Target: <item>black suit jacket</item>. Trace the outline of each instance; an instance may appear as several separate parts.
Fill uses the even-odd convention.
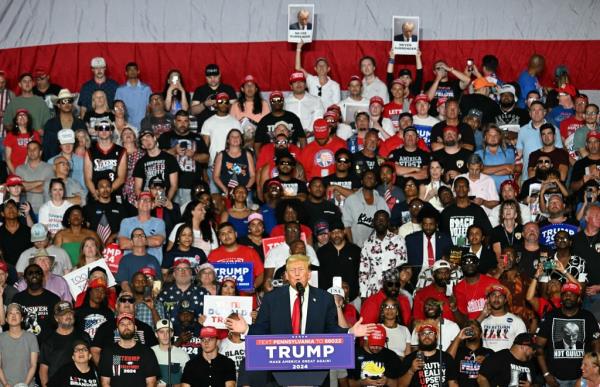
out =
[[[423,242],[424,234],[422,230],[414,233],[407,235],[405,239],[408,260],[407,261],[408,265],[413,267],[413,274],[411,282],[416,286],[417,279],[422,267],[423,257],[427,254],[423,250]],[[443,256],[448,254],[453,245],[450,236],[437,230],[435,234],[435,261],[440,260]]]
[[[264,297],[255,323],[250,326],[249,334],[254,335],[279,334],[292,334],[291,309],[289,294],[289,285],[287,285],[267,293]],[[347,329],[338,326],[337,311],[333,296],[324,290],[309,286],[308,296],[303,301],[308,304],[306,316],[302,316],[303,320],[306,320],[306,334],[330,333],[346,333]]]
[[[300,24],[297,22],[292,24],[289,27],[290,30],[301,30]],[[308,23],[307,26],[306,30],[312,30],[312,23]]]
[[[399,34],[394,36],[394,41],[404,41],[404,37],[403,34]],[[418,38],[417,39],[417,35],[413,35],[415,34],[411,35],[411,42],[416,42]]]

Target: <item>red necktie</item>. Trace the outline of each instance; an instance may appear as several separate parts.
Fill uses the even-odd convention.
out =
[[[435,256],[432,243],[431,242],[431,237],[429,236],[427,236],[427,247],[428,263],[430,267],[433,266],[433,265],[435,261]]]
[[[292,334],[301,334],[301,323],[300,319],[301,315],[301,310],[300,293],[298,293],[296,299],[294,303],[292,315]]]

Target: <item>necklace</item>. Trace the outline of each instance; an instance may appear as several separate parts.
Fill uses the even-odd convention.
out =
[[[510,234],[510,239],[509,237],[509,233],[507,233],[506,228],[503,227],[503,230],[507,241],[509,246],[513,246],[515,230],[513,227],[513,231]]]

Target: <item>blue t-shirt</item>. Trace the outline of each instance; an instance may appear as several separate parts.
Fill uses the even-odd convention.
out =
[[[118,284],[124,281],[131,282],[133,275],[141,269],[145,267],[152,267],[156,272],[157,278],[162,278],[160,265],[157,259],[153,255],[147,254],[142,256],[138,256],[130,253],[123,256],[119,264],[119,267],[115,277]]]
[[[515,164],[515,152],[513,148],[503,149],[499,147],[495,155],[488,151],[478,150],[475,153],[481,157],[483,161],[483,166],[494,166],[506,164]],[[496,186],[496,190],[499,191],[501,183],[506,180],[510,179],[510,175],[495,175],[489,174],[489,176],[493,178]]]
[[[141,223],[138,217],[129,217],[131,218],[126,218],[121,221],[119,232],[119,237],[131,238],[132,231],[136,228],[140,228],[144,230],[147,237],[158,235],[162,235],[166,241],[166,233],[165,224],[162,219],[151,217],[148,221]],[[162,247],[149,247],[146,253],[155,256],[159,263],[159,268],[163,258]],[[125,250],[123,254],[127,254],[131,252],[130,250]]]
[[[263,221],[266,234],[270,234],[273,228],[277,225],[277,221],[275,215],[275,209],[270,207],[266,204],[263,204],[260,208],[260,213],[261,213],[263,217]]]
[[[526,108],[526,98],[527,94],[531,91],[537,90],[539,93],[540,87],[537,77],[530,75],[526,69],[519,75],[518,82],[521,90],[521,94],[518,99],[518,107],[522,108]]]
[[[551,112],[546,115],[546,120],[552,124],[557,128],[559,128],[562,121],[574,115],[576,111],[572,108],[565,108],[559,104],[551,110]]]

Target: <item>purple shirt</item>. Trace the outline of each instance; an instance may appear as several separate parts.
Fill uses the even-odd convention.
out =
[[[73,302],[72,296],[70,292],[69,287],[66,281],[63,277],[50,273],[44,285],[45,289],[52,292],[58,296],[63,300]],[[22,291],[26,289],[27,285],[24,278],[21,278],[14,286],[18,291]]]

